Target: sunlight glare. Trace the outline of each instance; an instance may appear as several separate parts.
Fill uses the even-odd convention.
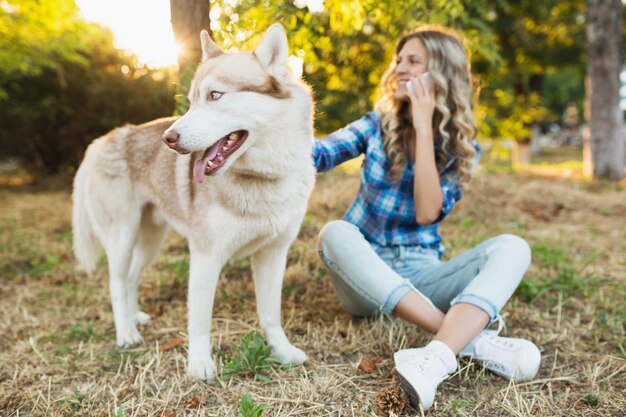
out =
[[[311,13],[319,13],[323,11],[324,9],[324,1],[326,0],[294,0],[293,2],[296,7],[298,8],[302,8],[307,7]]]
[[[169,1],[139,0],[130,1],[124,0],[111,0],[107,1],[95,0],[76,0],[76,4],[81,10],[83,17],[87,20],[99,23],[110,28],[115,36],[115,46],[120,49],[129,50],[137,55],[140,62],[155,68],[176,65],[179,48],[175,41],[170,19],[170,6]]]

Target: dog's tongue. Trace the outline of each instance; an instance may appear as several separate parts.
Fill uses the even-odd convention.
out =
[[[213,159],[218,154],[219,146],[223,139],[217,142],[206,150],[200,159],[199,159],[194,163],[193,172],[193,177],[198,183],[202,183],[204,179],[207,166],[208,166],[208,161]]]

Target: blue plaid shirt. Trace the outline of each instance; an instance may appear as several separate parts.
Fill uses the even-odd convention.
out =
[[[417,246],[437,250],[440,257],[444,251],[439,230],[439,224],[447,215],[461,198],[461,189],[454,170],[456,158],[451,158],[440,173],[440,180],[443,197],[443,202],[440,214],[434,223],[422,226],[416,222],[413,191],[414,177],[414,163],[407,162],[400,182],[394,181],[389,172],[391,164],[384,151],[380,123],[380,115],[376,112],[370,112],[360,119],[323,139],[314,142],[313,159],[318,172],[326,171],[361,154],[365,154],[361,169],[361,187],[355,200],[344,217],[346,221],[356,225],[376,250],[391,246]],[[474,145],[479,155],[478,145],[475,141]]]

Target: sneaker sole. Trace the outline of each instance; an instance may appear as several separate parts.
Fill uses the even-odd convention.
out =
[[[424,408],[421,403],[420,397],[416,391],[412,386],[401,374],[401,373],[396,370],[396,375],[398,376],[401,386],[403,390],[406,394],[412,407],[416,410],[420,411],[420,408]]]

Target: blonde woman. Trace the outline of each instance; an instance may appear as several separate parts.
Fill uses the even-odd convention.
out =
[[[325,171],[364,153],[359,194],[343,219],[326,224],[319,235],[318,251],[329,272],[340,303],[353,316],[371,316],[382,312],[396,315],[433,334],[434,338],[425,347],[400,350],[393,355],[397,374],[414,407],[428,408],[432,405],[438,385],[457,369],[456,356],[469,357],[509,380],[522,381],[534,378],[540,365],[540,351],[532,342],[522,339],[502,337],[486,328],[500,317],[499,312],[515,291],[530,263],[531,257],[529,244],[515,235],[503,235],[490,239],[461,255],[446,262],[439,261],[443,251],[438,226],[461,197],[461,185],[469,179],[479,152],[472,112],[472,84],[468,58],[458,35],[444,28],[427,27],[402,37],[397,44],[395,58],[381,83],[382,97],[376,104],[376,110],[316,143],[314,149],[314,159],[318,172]]]

